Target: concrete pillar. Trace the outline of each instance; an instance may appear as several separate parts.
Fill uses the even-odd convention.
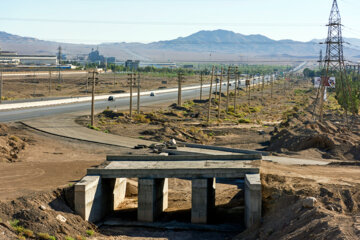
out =
[[[75,184],[74,189],[74,201],[75,211],[85,220],[92,222],[97,222],[101,220],[109,213],[114,210],[115,205],[117,206],[120,202],[124,200],[125,196],[126,188],[126,179],[103,179],[99,176],[85,176],[81,181]]]
[[[115,185],[112,187],[113,191],[113,210],[117,209],[118,206],[124,201],[126,194],[127,183],[127,179],[125,178],[118,178],[114,181],[111,182]]]
[[[210,178],[208,179],[192,179],[192,199],[191,222],[194,223],[202,223],[206,224],[208,221],[209,215],[215,207],[215,178]]]
[[[247,228],[249,228],[255,225],[260,224],[261,219],[262,203],[262,198],[261,185],[260,174],[247,174],[245,177],[245,224]]]
[[[158,216],[168,207],[168,178],[160,179],[144,179],[140,178],[138,182],[138,210],[137,214],[138,218],[138,221],[151,222],[155,221]]]

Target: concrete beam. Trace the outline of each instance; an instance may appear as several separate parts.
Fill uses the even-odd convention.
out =
[[[192,179],[192,198],[191,221],[193,223],[197,223],[206,224],[208,221],[210,215],[215,206],[215,178],[209,178],[207,179]]]
[[[75,184],[74,189],[74,201],[75,211],[85,220],[92,222],[97,222],[101,220],[116,207],[124,200],[126,191],[126,179],[103,179],[99,176],[85,176],[81,181]]]
[[[139,178],[138,185],[138,210],[137,214],[138,218],[138,221],[151,222],[155,221],[158,216],[168,207],[168,178],[156,179],[151,179]]]
[[[112,161],[108,163],[108,165],[103,168],[95,168],[87,170],[88,175],[99,175],[103,178],[115,178],[119,177],[128,178],[195,178],[201,179],[210,178],[244,178],[246,174],[255,174],[259,173],[259,167],[255,166],[252,161],[224,160],[200,160],[198,161],[122,161]]]
[[[260,174],[246,174],[245,179],[245,224],[247,228],[249,228],[255,225],[260,224],[261,219],[262,205],[262,198],[261,185]]]

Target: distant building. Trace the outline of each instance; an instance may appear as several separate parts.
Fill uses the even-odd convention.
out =
[[[135,61],[131,60],[127,60],[125,63],[125,67],[130,70],[137,70],[139,67],[140,63],[141,62],[137,60]]]
[[[105,57],[102,55],[100,55],[99,50],[96,50],[92,49],[92,50],[88,55],[88,61],[91,62],[101,62],[101,63],[105,62]]]
[[[184,65],[183,68],[186,69],[192,69],[195,67],[192,65]]]
[[[107,59],[107,63],[115,63],[116,61],[115,57],[108,57]]]
[[[56,55],[20,55],[15,52],[7,51],[0,51],[0,65],[57,65],[58,61]]]

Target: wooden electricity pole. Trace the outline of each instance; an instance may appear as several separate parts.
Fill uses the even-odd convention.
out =
[[[140,114],[140,73],[138,73],[137,78],[137,114]]]
[[[229,87],[230,83],[230,72],[231,68],[229,67],[228,66],[227,79],[227,92],[226,107],[226,111],[228,114],[229,106],[229,89],[230,85]]]
[[[262,77],[262,82],[261,91],[262,97],[263,99],[263,94],[265,86],[265,78],[263,74]]]
[[[236,67],[235,72],[235,85],[234,100],[234,113],[236,113],[237,103],[236,105],[237,95],[237,91],[239,78],[238,67]]]
[[[135,77],[135,74],[131,73],[130,74],[129,72],[128,77],[130,88],[130,96],[129,109],[130,107],[129,112],[130,119],[132,116],[132,107],[133,103],[132,99],[133,95],[133,81]]]
[[[218,119],[220,119],[221,115],[221,102],[222,88],[223,74],[223,70],[224,72],[223,68],[221,68],[220,81],[219,92],[219,96],[218,111]]]
[[[251,95],[251,76],[248,77],[250,77],[248,81],[247,79],[248,83],[247,82],[248,85],[248,104],[250,107]]]
[[[116,73],[114,69],[114,75],[113,82],[113,86],[115,86],[116,82]]]
[[[214,95],[215,101],[217,99],[218,91],[218,81],[219,81],[218,77],[216,77],[215,82],[215,97]],[[216,76],[218,76],[217,73]]]
[[[94,105],[95,93],[95,81],[99,79],[96,77],[94,77],[98,75],[98,73],[96,69],[95,69],[89,72],[91,76],[91,77],[88,78],[88,80],[92,79],[92,92],[91,109],[91,126],[94,126],[94,115],[95,109]]]
[[[61,67],[62,53],[62,49],[60,45],[58,48],[58,72],[59,70],[58,75],[58,80],[59,84],[60,84],[62,80],[61,77]]]
[[[0,103],[2,103],[3,93],[3,76],[2,69],[0,69]]]
[[[183,76],[184,76],[183,72],[179,71],[178,74],[178,101],[177,105],[180,106],[182,106],[182,86]]]
[[[214,75],[214,65],[212,68],[212,73],[210,83],[209,98],[208,107],[207,122],[210,122],[210,117],[211,105],[212,91],[212,87]]]
[[[202,100],[202,96],[203,84],[203,72],[201,72],[200,79],[200,102]]]
[[[273,89],[274,81],[274,77],[272,74],[270,79],[271,89],[271,100],[273,97]]]
[[[52,78],[51,74],[52,74],[50,70],[49,72],[49,96],[51,93],[51,79],[52,81],[51,76]]]

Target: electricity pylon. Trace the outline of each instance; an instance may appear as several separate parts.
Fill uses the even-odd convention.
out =
[[[346,71],[344,62],[343,47],[342,26],[340,12],[338,7],[337,0],[334,0],[333,3],[329,19],[328,28],[328,34],[327,38],[325,42],[326,46],[326,55],[324,59],[324,64],[325,76],[322,77],[321,82],[320,88],[319,111],[319,119],[321,123],[323,119],[323,110],[325,91],[327,86],[329,86],[328,80],[330,76],[337,72],[339,73],[340,77],[339,81],[342,93],[345,99],[345,105],[346,117],[347,119],[348,101],[349,97],[351,96],[351,92],[346,75]],[[316,100],[317,102],[319,93]]]

